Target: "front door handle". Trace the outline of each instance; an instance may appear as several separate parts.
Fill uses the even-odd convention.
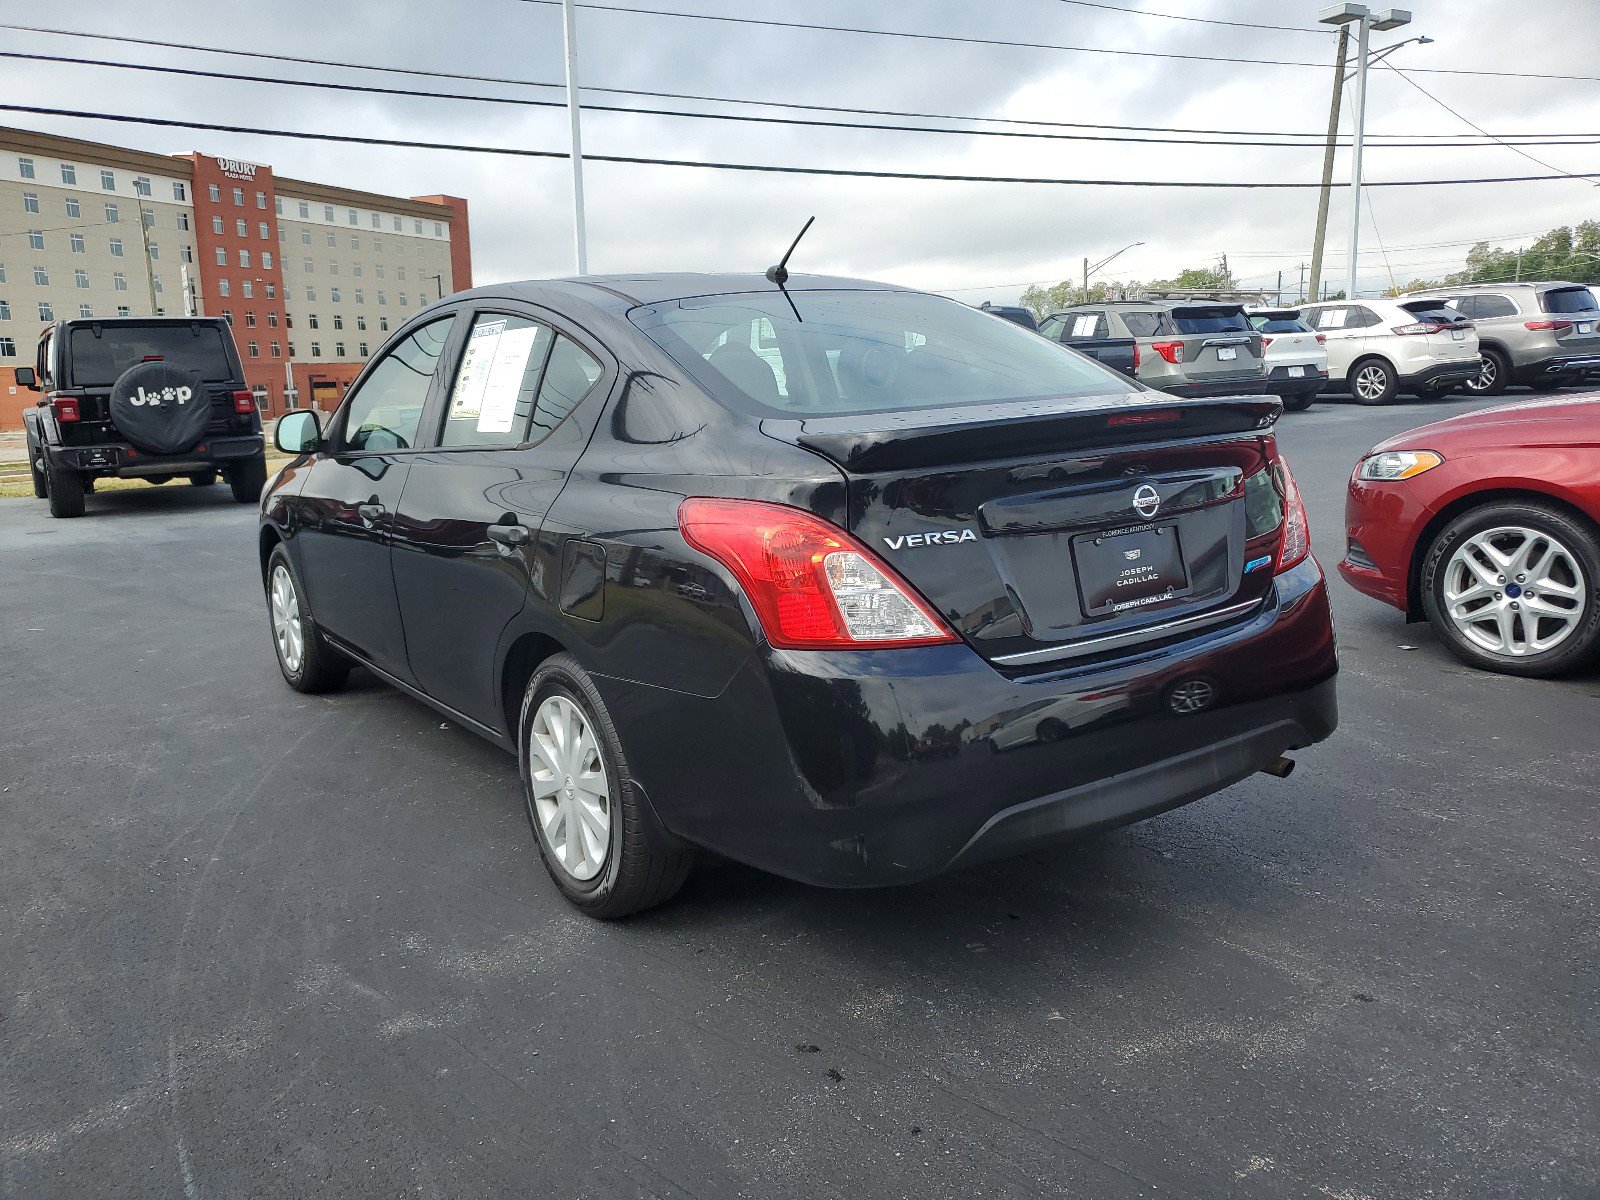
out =
[[[370,502],[358,506],[357,511],[363,525],[370,529],[388,512],[382,504],[375,502]]]
[[[496,524],[488,527],[488,536],[500,546],[509,550],[527,545],[531,538],[531,532],[526,526],[519,524]]]

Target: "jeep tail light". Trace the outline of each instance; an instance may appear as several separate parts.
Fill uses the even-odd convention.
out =
[[[256,412],[256,407],[253,395],[249,390],[234,390],[232,394],[234,409],[237,414],[246,415]]]
[[[57,421],[61,423],[72,423],[81,421],[80,400],[75,397],[60,396],[51,398],[51,405]]]
[[[1184,363],[1184,347],[1182,341],[1155,341],[1152,348],[1165,360],[1170,363],[1175,365]]]
[[[1301,496],[1286,460],[1279,458],[1276,463],[1285,511],[1275,572],[1281,573],[1304,560],[1310,552],[1309,525]]]
[[[1563,331],[1572,328],[1572,322],[1568,321],[1542,320],[1524,322],[1525,328],[1531,331]]]
[[[751,501],[691,497],[680,504],[678,525],[687,543],[728,567],[749,599],[768,641],[775,647],[791,649],[867,649],[954,643],[956,636],[930,606],[880,558],[845,531],[808,512],[784,505]]]

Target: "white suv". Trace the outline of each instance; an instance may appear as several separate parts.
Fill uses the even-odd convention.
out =
[[[1298,309],[1252,308],[1246,314],[1251,324],[1262,336],[1263,360],[1267,370],[1269,391],[1280,397],[1287,411],[1301,411],[1310,407],[1316,396],[1328,383],[1328,355],[1325,345],[1325,336],[1310,329]]]
[[[1309,304],[1299,310],[1312,329],[1326,337],[1329,390],[1347,390],[1360,404],[1375,405],[1392,403],[1402,388],[1424,399],[1439,397],[1480,375],[1479,341],[1471,321],[1437,300],[1401,300],[1377,298]]]

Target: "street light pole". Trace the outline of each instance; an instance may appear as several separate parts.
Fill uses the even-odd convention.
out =
[[[1310,270],[1311,274],[1309,294],[1314,298],[1319,291],[1322,273],[1322,265],[1339,118],[1348,48],[1349,30],[1341,25],[1339,31],[1334,78],[1317,213],[1316,226]]]
[[[1083,303],[1090,303],[1089,288],[1089,282],[1090,276],[1098,272],[1127,250],[1146,244],[1140,241],[1122,248],[1091,266],[1088,257],[1084,259]]]
[[[567,99],[570,122],[570,155],[572,172],[576,269],[578,275],[587,275],[587,258],[581,139],[577,52],[577,33],[574,0],[563,0],[563,18]]]

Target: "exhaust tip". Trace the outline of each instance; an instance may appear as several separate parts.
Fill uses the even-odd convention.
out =
[[[1296,766],[1295,761],[1286,757],[1281,756],[1261,769],[1261,773],[1268,774],[1280,779],[1286,779],[1292,774]]]

